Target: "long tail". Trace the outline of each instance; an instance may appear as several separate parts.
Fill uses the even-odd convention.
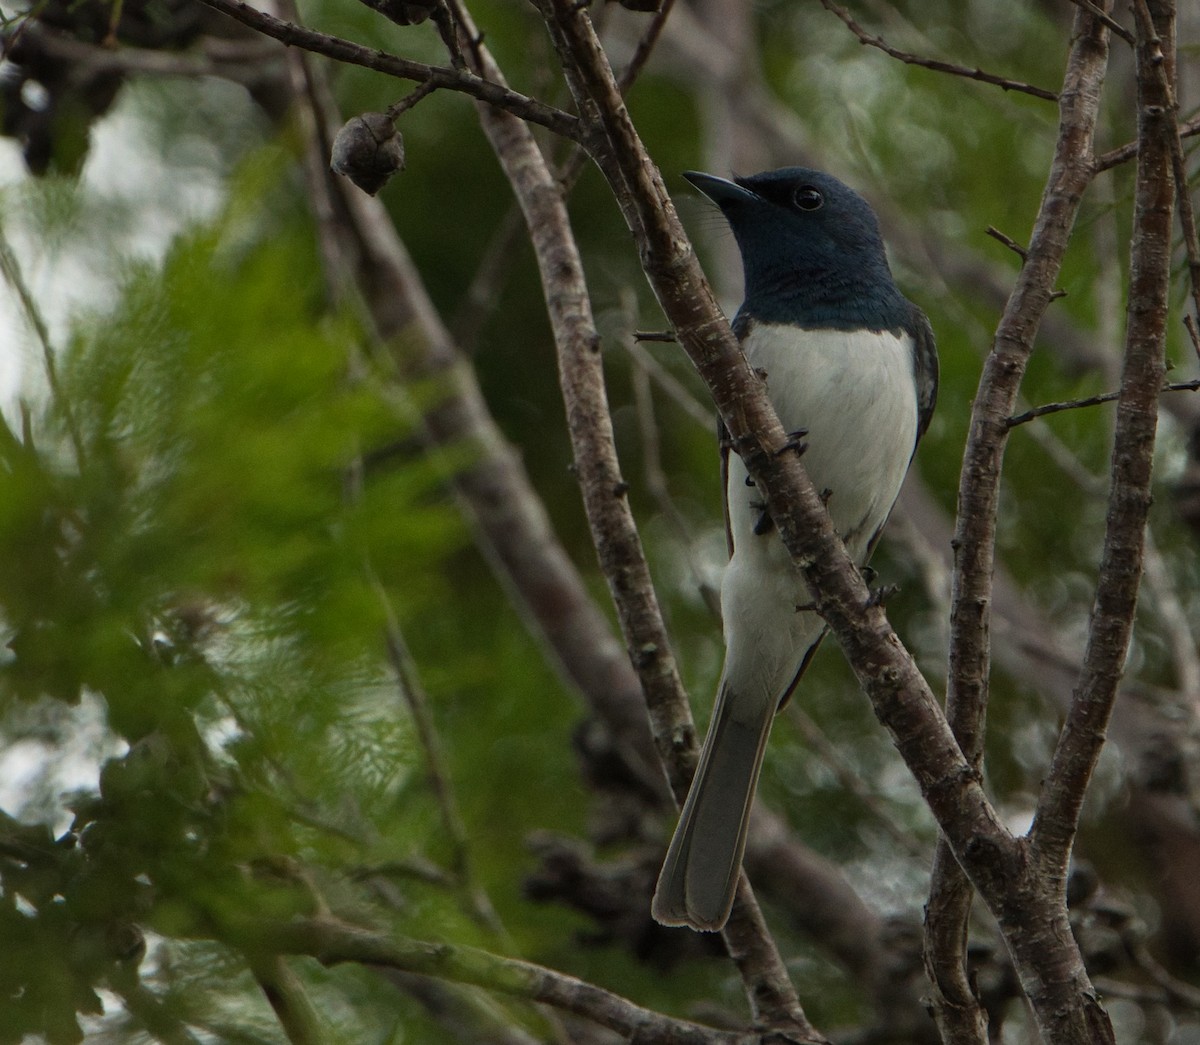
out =
[[[774,701],[755,701],[748,707],[723,681],[695,775],[662,868],[652,904],[652,916],[663,925],[688,925],[697,930],[717,931],[724,927],[731,908],[747,838],[750,810],[776,705]]]

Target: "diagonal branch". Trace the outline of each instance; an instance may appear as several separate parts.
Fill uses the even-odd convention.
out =
[[[764,393],[761,380],[748,365],[713,297],[663,184],[625,110],[587,13],[567,0],[544,0],[543,8],[565,62],[573,63],[603,118],[609,148],[597,157],[637,238],[644,266],[657,296],[694,365],[706,382],[757,483],[760,478],[784,540],[820,599],[820,609],[840,638],[848,657],[909,764],[944,830],[963,845],[980,830],[1002,849],[1012,841],[991,810],[974,773],[967,766],[929,690],[834,533],[823,504],[795,455],[782,453],[788,440]]]
[[[322,33],[275,17],[238,0],[197,0],[202,3],[285,45],[298,47],[349,64],[357,65],[400,78],[464,93],[574,141],[582,137],[581,123],[577,117],[479,76],[467,69],[432,65],[400,57],[341,38]]]
[[[980,69],[923,57],[897,49],[882,38],[870,33],[861,26],[846,9],[830,0],[820,0],[823,7],[839,18],[863,45],[877,48],[896,60],[929,69],[998,86],[1004,90],[1022,93],[1048,101],[1057,101],[1059,97],[1055,93],[1024,82],[992,74]]]
[[[1041,889],[1025,845],[1006,830],[983,792],[979,772],[964,756],[928,686],[848,556],[799,460],[784,451],[786,435],[714,302],[658,172],[632,124],[586,10],[570,0],[541,0],[541,7],[580,108],[601,122],[606,145],[593,153],[636,237],[644,269],[682,344],[708,386],[738,450],[766,501],[780,534],[882,722],[886,725],[954,853],[1000,923],[1041,1029],[1048,1039],[1080,1045],[1113,1041],[1111,1025],[1096,998],[1070,932],[1062,899]],[[1090,171],[1091,135],[1107,52],[1107,29],[1083,14],[1061,105],[1067,119],[1059,148],[1067,157],[1054,172],[1083,175],[1075,193],[1055,182],[1049,189],[1038,232],[1047,239],[1047,225],[1056,230],[1054,250],[1031,250],[1026,269],[1040,277],[1054,274]],[[1049,300],[1049,286],[1034,278],[1029,287],[1038,317]],[[1008,335],[1018,342],[1037,321],[1017,324]],[[992,422],[1002,441],[1002,411]]]
[[[625,496],[628,486],[621,474],[607,401],[599,345],[581,259],[573,236],[563,194],[527,124],[509,114],[490,107],[480,107],[481,122],[521,207],[537,261],[558,352],[559,371],[577,475],[601,565],[611,589],[631,657],[646,692],[659,695],[687,713],[687,705],[632,514]],[[489,80],[502,83],[502,74],[486,47],[476,42],[470,59]],[[457,4],[464,33],[475,35],[468,14]],[[683,773],[670,772],[674,788],[687,787]],[[689,718],[672,723],[675,728],[689,734],[693,728]]]
[[[235,933],[267,952],[310,956],[327,966],[350,963],[421,974],[476,986],[549,1005],[582,1016],[632,1039],[664,1045],[752,1045],[759,1037],[718,1030],[661,1015],[600,987],[530,962],[505,958],[477,948],[429,942],[368,931],[325,916],[284,922],[248,921],[232,927]]]
[[[438,383],[445,393],[426,406],[421,427],[436,462],[438,447],[473,447],[470,464],[447,469],[447,478],[482,552],[534,636],[544,644],[547,658],[610,733],[625,773],[647,811],[659,811],[670,799],[656,756],[638,678],[611,625],[554,532],[530,477],[488,410],[469,360],[444,326],[380,199],[362,194],[343,179],[330,179],[324,157],[341,116],[318,106],[324,126],[322,161],[312,165],[310,197],[318,213],[322,251],[334,294],[354,286],[362,296],[366,323],[384,347],[403,342],[405,376]],[[836,867],[798,843],[779,815],[758,807],[747,851],[747,864],[807,932],[857,976],[874,983],[878,980],[883,922],[848,885]]]
[[[623,187],[627,181],[633,191],[617,191],[626,208],[632,202],[634,227],[651,228],[658,208],[672,208],[668,194],[643,149],[624,106],[620,88],[588,18],[575,7],[563,18],[561,8],[544,5],[542,9],[581,112],[596,114],[606,125],[610,149],[640,157],[634,166],[609,166],[605,174]],[[757,1019],[812,1041],[824,1040],[806,1018],[744,872],[739,881],[734,911],[724,932],[726,946],[740,971]],[[657,743],[678,798],[682,798],[695,761],[695,737],[683,690],[654,686],[645,692]],[[605,561],[605,548],[615,535],[601,518],[595,517],[589,504],[589,516],[605,570],[632,651],[636,652],[658,643],[646,629],[652,622],[639,616],[638,607],[647,594],[623,585]],[[698,278],[690,288],[697,298],[704,292],[714,321],[733,339],[697,267]],[[613,142],[614,131],[622,137],[619,144]]]

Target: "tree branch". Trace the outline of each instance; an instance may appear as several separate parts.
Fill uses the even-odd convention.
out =
[[[1105,152],[1096,158],[1093,167],[1095,173],[1105,171],[1135,159],[1139,143],[1135,140]],[[1179,125],[1179,138],[1184,139],[1200,134],[1200,114]]]
[[[1013,91],[1030,95],[1048,101],[1057,101],[1059,97],[1055,93],[1026,83],[986,72],[978,68],[972,68],[939,60],[921,57],[895,48],[885,40],[866,31],[851,15],[846,9],[830,0],[820,0],[823,7],[839,18],[863,45],[877,48],[896,60],[940,72],[984,82],[1001,87],[1005,91]]]
[[[995,555],[995,531],[1001,471],[1008,424],[1042,315],[1049,304],[1082,196],[1092,176],[1092,144],[1108,56],[1107,33],[1102,22],[1082,9],[1076,13],[1073,44],[1064,77],[1057,144],[1031,240],[986,361],[975,400],[959,484],[953,581],[946,714],[964,753],[976,771],[981,766],[990,668],[990,623]],[[982,1042],[982,1015],[973,998],[966,967],[967,921],[971,904],[971,888],[960,866],[945,850],[948,841],[938,840],[927,912],[927,963],[935,989],[934,1008],[944,1033],[954,1041]],[[1025,933],[1015,912],[1001,922],[1009,933]],[[1058,915],[1065,921],[1065,905]]]
[[[596,331],[581,263],[560,189],[527,125],[507,112],[480,107],[480,116],[486,133],[510,181],[525,219],[537,261],[558,351],[559,372],[577,475],[602,568],[613,594],[632,661],[646,692],[673,703],[686,717],[676,728],[685,735],[695,734],[628,500],[616,453]],[[472,48],[472,59],[489,78],[502,83],[502,74],[482,43]],[[465,33],[474,32],[468,14],[460,8],[459,14]],[[673,788],[686,788],[686,778],[671,772]]]
[[[1173,73],[1174,11],[1172,3],[1153,0],[1153,14],[1146,0],[1134,4],[1138,36],[1137,61],[1139,148],[1125,354],[1112,461],[1112,481],[1104,544],[1088,642],[1072,704],[1043,786],[1030,836],[1034,852],[1046,871],[1064,888],[1070,850],[1087,786],[1104,741],[1129,646],[1143,566],[1145,529],[1152,497],[1151,484],[1159,395],[1165,368],[1166,318],[1168,314],[1174,192],[1170,77]]]
[[[662,183],[620,101],[586,13],[564,0],[543,5],[564,62],[575,66],[575,78],[587,96],[577,102],[593,106],[605,129],[609,147],[598,159],[638,240],[644,268],[685,349],[711,389],[719,410],[760,488],[766,493],[771,514],[856,671],[918,781],[937,818],[962,854],[983,835],[991,846],[974,845],[975,852],[1008,849],[1013,843],[983,796],[978,777],[965,762],[916,666],[899,642],[832,529],[824,506],[793,455],[781,453],[787,438],[763,393],[761,381],[749,368],[716,305]],[[983,875],[999,873],[977,859],[972,865]]]
[[[197,0],[202,3],[285,45],[294,46],[344,62],[381,72],[391,76],[464,93],[528,121],[542,126],[570,140],[579,141],[583,136],[582,125],[577,117],[481,77],[466,69],[430,65],[390,54],[279,19],[238,0]]]
[[[407,376],[442,383],[446,393],[426,408],[422,420],[430,447],[470,445],[474,451],[468,465],[447,468],[447,477],[475,534],[476,542],[534,635],[541,638],[549,659],[609,731],[631,780],[640,781],[639,795],[648,808],[660,808],[670,800],[655,753],[639,681],[611,626],[554,533],[530,478],[488,411],[471,366],[442,323],[380,199],[367,196],[342,179],[330,179],[324,160],[311,165],[312,192],[330,284],[337,294],[355,286],[364,298],[365,321],[385,347],[402,335],[406,353],[397,363]],[[826,947],[855,974],[873,982],[871,970],[880,963],[882,920],[864,904],[830,862],[803,847],[777,815],[761,807],[757,810],[745,860],[820,946]],[[341,114],[325,114],[323,158]]]
[[[1122,393],[1118,390],[1072,400],[1052,402],[1035,407],[1009,417],[1006,422],[1009,428],[1017,427],[1038,418],[1069,410],[1088,407],[1118,400]],[[1200,378],[1188,381],[1164,384],[1160,392],[1193,391],[1200,390]]]
[[[326,966],[350,963],[408,972],[476,986],[548,1005],[581,1016],[630,1038],[662,1045],[753,1045],[760,1037],[709,1028],[686,1021],[666,1017],[597,986],[529,962],[505,958],[471,947],[429,942],[368,931],[331,918],[321,917],[280,922],[246,920],[234,927],[234,935],[273,953],[311,956]]]

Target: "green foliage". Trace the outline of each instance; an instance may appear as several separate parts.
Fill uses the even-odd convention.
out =
[[[410,429],[370,375],[350,376],[358,336],[351,322],[324,314],[314,257],[300,226],[253,229],[227,221],[179,240],[162,266],[131,270],[116,308],[81,323],[60,362],[63,395],[49,404],[36,441],[4,429],[0,458],[0,544],[11,564],[0,580],[0,607],[11,651],[0,676],[0,710],[15,701],[77,702],[85,691],[103,696],[110,730],[128,743],[126,753],[103,764],[98,791],[75,799],[72,835],[39,838],[46,866],[5,880],[3,899],[13,938],[37,937],[41,954],[59,954],[54,935],[102,934],[136,920],[171,935],[203,934],[248,912],[294,908],[296,888],[261,881],[252,868],[299,851],[307,839],[297,828],[299,811],[352,802],[364,837],[382,797],[393,796],[413,758],[408,729],[378,654],[387,597],[403,622],[423,611],[441,583],[437,565],[461,540],[461,526],[434,497],[434,468],[411,459],[355,487],[353,463],[363,450],[405,437]],[[41,1017],[52,1040],[71,1040],[72,1011],[97,1011],[87,985],[116,959],[69,957],[66,971],[51,975],[37,963],[10,967],[3,996]],[[0,1026],[35,1029],[4,1011]],[[372,562],[390,595],[367,573]]]
[[[570,751],[580,710],[485,567],[443,485],[447,469],[470,466],[470,446],[431,459],[421,451],[412,418],[442,390],[405,384],[369,353],[353,313],[329,307],[295,155],[295,133],[271,131],[237,85],[166,81],[126,92],[143,153],[163,162],[150,201],[56,178],[5,198],[51,259],[76,252],[114,288],[104,307],[71,317],[55,394],[31,405],[28,423],[0,427],[0,737],[39,739],[51,762],[92,706],[105,712],[90,782],[62,798],[49,783],[13,817],[0,811],[0,1045],[37,1033],[58,1044],[100,1025],[117,1038],[182,1021],[221,1039],[278,1042],[281,1033],[236,945],[247,917],[332,910],[417,936],[473,943],[532,957],[681,1015],[698,996],[737,1009],[741,990],[725,960],[680,962],[666,978],[631,959],[623,942],[579,945],[593,927],[580,915],[521,895],[535,831],[584,833],[597,809]],[[941,406],[916,463],[933,499],[950,511],[979,368],[1019,259],[982,231],[991,224],[1022,242],[1035,211],[1053,137],[1055,106],[899,63],[861,45],[823,9],[774,1],[754,7],[765,80],[811,140],[763,143],[771,156],[834,169],[878,204],[903,288],[930,313],[942,353]],[[570,461],[551,340],[531,252],[521,238],[498,242],[512,198],[463,97],[439,91],[402,117],[410,168],[382,194],[439,310],[474,335],[468,346],[491,409],[520,452],[561,538],[606,606]],[[602,330],[618,446],[683,673],[703,723],[721,660],[719,628],[697,590],[717,577],[723,552],[714,432],[655,389],[653,429],[635,401],[635,370],[621,344],[631,329],[663,327],[607,185],[589,168],[569,200]],[[761,792],[882,911],[918,912],[928,864],[896,838],[929,848],[931,820],[832,643],[826,644],[797,698],[874,802],[853,793],[785,715],[775,733]],[[1104,500],[1078,491],[1107,468],[1110,411],[1070,411],[1010,439],[999,550],[1032,604],[1076,633],[1087,620]],[[894,5],[881,29],[898,45],[1056,87],[1064,35],[1042,5]],[[1115,354],[1130,177],[1117,171],[1079,223],[1053,317]],[[333,1041],[436,1041],[440,1031],[412,1001],[363,971],[300,968]],[[1042,697],[996,672],[988,785],[1018,813],[1042,771],[1053,725]],[[629,105],[670,186],[702,159],[706,99],[667,64],[635,85]],[[498,0],[471,6],[514,86],[561,104],[561,88],[545,86],[549,46],[532,10]],[[943,610],[924,597],[920,563],[885,544],[877,562],[883,582],[903,585],[888,612],[933,679],[944,670]],[[469,844],[459,851],[382,639],[392,614],[412,653]],[[861,1020],[864,992],[781,919],[777,932],[821,1026]],[[401,32],[362,5],[313,4],[311,24],[422,60],[443,60],[432,23]],[[156,216],[206,193],[228,196],[221,212],[172,237],[164,256],[132,261],[142,208]],[[1024,385],[1031,404],[1096,392],[1107,385],[1040,351]],[[336,86],[346,112],[384,109],[410,89],[358,68],[343,68]],[[1200,568],[1182,530],[1163,514],[1156,535],[1193,615],[1200,611]],[[1146,681],[1173,681],[1152,601],[1135,652]],[[730,244],[706,211],[680,203],[699,250],[714,257]],[[470,291],[484,256],[499,243],[503,264],[475,318]],[[657,361],[702,402],[705,395],[675,346],[650,345]],[[469,889],[486,892],[508,934],[480,915]],[[540,1026],[523,1006],[495,1003],[515,1023]],[[98,1019],[103,991],[116,993],[123,1011]],[[649,479],[659,465],[673,511]],[[1167,472],[1183,451],[1167,437]],[[1114,120],[1106,147],[1130,131]]]

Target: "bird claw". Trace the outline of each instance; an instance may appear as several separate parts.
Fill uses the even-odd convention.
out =
[[[774,452],[774,457],[779,457],[790,450],[795,452],[799,457],[808,449],[808,445],[803,438],[809,434],[808,428],[799,428],[787,434],[784,444]]]
[[[884,606],[887,600],[900,591],[899,586],[892,584],[870,589],[867,603],[867,607]]]
[[[751,500],[749,503],[750,510],[759,512],[759,516],[754,524],[752,532],[757,536],[762,536],[768,533],[773,529],[774,525],[764,500]]]

